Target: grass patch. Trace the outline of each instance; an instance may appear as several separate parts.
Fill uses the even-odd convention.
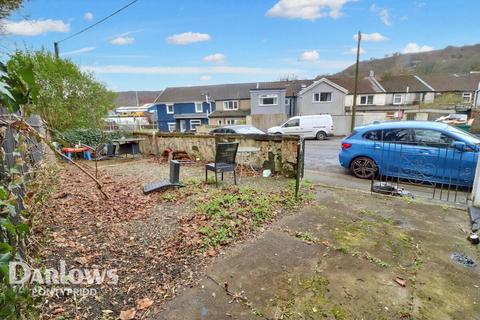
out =
[[[341,306],[332,302],[329,297],[329,280],[318,272],[315,275],[304,280],[295,285],[293,285],[288,289],[286,297],[281,298],[277,296],[273,302],[273,306],[277,307],[276,314],[276,319],[300,320],[301,319],[330,319],[343,320],[351,318],[348,312]]]
[[[295,237],[303,241],[310,243],[314,243],[318,241],[318,237],[317,239],[312,233],[308,232],[296,232],[295,235]]]
[[[387,268],[395,266],[403,270],[412,266],[417,260],[417,245],[411,236],[403,232],[401,228],[395,225],[395,221],[389,217],[385,217],[377,211],[364,209],[358,212],[357,216],[350,220],[342,220],[340,228],[336,229],[334,236],[335,238],[335,247],[337,251],[346,254],[363,258],[382,268]]]
[[[289,183],[287,188],[281,191],[275,192],[257,189],[252,187],[245,187],[227,186],[213,190],[208,189],[207,194],[196,202],[196,208],[199,213],[204,216],[202,226],[198,230],[200,234],[201,242],[201,246],[203,250],[227,244],[235,240],[239,239],[269,223],[285,208],[292,208],[313,198],[312,185],[306,182],[297,199],[295,198],[294,189],[295,184]],[[305,241],[314,241],[313,236],[307,234],[303,235]]]

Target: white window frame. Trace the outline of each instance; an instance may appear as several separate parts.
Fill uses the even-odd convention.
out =
[[[238,124],[238,120],[236,119],[225,119],[225,124],[228,125],[234,125]]]
[[[290,99],[289,98],[285,98],[285,105],[290,105]]]
[[[195,103],[195,112],[198,113],[202,113],[203,111],[203,104],[204,103],[199,102]],[[199,107],[201,108],[198,108]]]
[[[463,103],[471,103],[472,99],[472,93],[470,92],[466,92],[462,93],[462,99]],[[465,100],[466,97],[468,97],[468,101]]]
[[[329,91],[323,91],[321,92],[314,92],[312,98],[312,102],[315,103],[328,103],[332,102],[333,92]],[[330,100],[326,100],[322,101],[321,98],[322,93],[330,93]],[[316,95],[318,95],[318,100],[315,99]]]
[[[227,101],[223,101],[223,107],[224,111],[229,111],[238,110],[239,106],[239,101],[237,100],[229,100]],[[229,107],[230,102],[232,104],[232,108]]]
[[[402,94],[394,94],[393,97],[393,101],[392,99],[393,105],[399,105],[403,104],[404,100],[404,95]],[[400,102],[395,102],[396,98],[396,97],[400,97]]]
[[[176,122],[169,122],[167,123],[169,132],[174,132],[176,129]],[[173,131],[171,127],[171,126],[173,125]]]
[[[201,120],[197,119],[194,119],[190,120],[190,131],[196,131],[196,129],[197,128],[193,129],[193,123],[198,123],[199,126],[203,125],[202,124]]]
[[[259,95],[258,100],[259,107],[260,106],[278,106],[278,94],[265,94],[263,95]],[[272,98],[274,99],[274,103],[272,104],[265,104],[263,103],[263,99],[269,99]]]
[[[373,105],[374,103],[374,95],[361,95],[359,98],[359,105]],[[366,98],[365,103],[362,103],[361,101],[364,96]],[[371,98],[372,96],[372,103],[369,103],[368,101],[370,96]]]
[[[217,124],[218,126],[222,126],[222,121],[220,118],[218,121],[217,119]]]
[[[166,104],[166,113],[169,114],[174,114],[174,105],[172,104]],[[169,111],[169,107],[171,107],[171,111]]]

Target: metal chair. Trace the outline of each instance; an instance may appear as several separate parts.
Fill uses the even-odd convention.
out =
[[[221,178],[223,182],[223,172],[233,172],[234,182],[236,186],[236,168],[237,170],[236,156],[238,148],[239,143],[217,143],[216,147],[215,162],[207,164],[205,170],[205,175],[206,183],[208,180],[208,171],[212,171],[215,172],[215,183],[218,188],[218,179],[217,174],[221,172]]]

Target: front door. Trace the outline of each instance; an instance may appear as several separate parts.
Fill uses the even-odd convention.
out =
[[[180,120],[180,132],[186,132],[186,120]]]

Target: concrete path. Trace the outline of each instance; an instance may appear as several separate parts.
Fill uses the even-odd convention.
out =
[[[466,212],[451,207],[434,205],[397,198],[370,195],[365,193],[318,187],[316,203],[293,215],[286,216],[272,225],[262,236],[247,243],[238,245],[214,262],[207,271],[207,275],[198,286],[188,289],[164,306],[164,310],[154,319],[371,319],[375,318],[388,319],[410,318],[435,319],[475,319],[480,309],[480,267],[467,268],[450,260],[451,253],[460,252],[480,262],[479,250],[465,240],[468,225]],[[404,286],[397,283],[396,278],[406,282]]]

